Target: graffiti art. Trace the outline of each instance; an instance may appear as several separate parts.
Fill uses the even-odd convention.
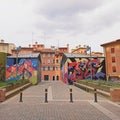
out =
[[[104,58],[100,58],[96,57],[91,59],[89,58],[67,58],[70,60],[67,60],[68,67],[67,68],[65,71],[64,76],[64,82],[66,82],[70,83],[74,81],[74,82],[81,79],[91,79],[91,75],[92,77],[92,79],[101,80],[99,79],[104,79],[104,80],[106,79],[105,64],[105,60]]]

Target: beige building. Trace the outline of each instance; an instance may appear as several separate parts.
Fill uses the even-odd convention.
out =
[[[85,45],[83,46],[80,45],[76,46],[76,48],[71,50],[71,53],[75,54],[86,55],[90,55],[89,51],[88,53],[87,50],[87,46]],[[99,52],[91,52],[92,57],[93,56],[97,56],[98,57],[103,56],[103,53]]]
[[[81,54],[86,55],[87,53],[86,48],[87,48],[85,44],[84,46],[78,45],[80,46],[76,46],[76,48],[71,50],[71,53],[77,54]]]
[[[11,43],[5,43],[4,40],[0,40],[0,52],[7,53],[7,55],[11,55],[12,53],[12,49],[16,48],[15,47],[15,45]]]

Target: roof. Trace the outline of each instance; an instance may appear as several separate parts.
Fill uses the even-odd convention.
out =
[[[65,56],[70,58],[74,58],[83,57],[91,57],[88,55],[84,55],[78,54],[68,53],[64,53]]]
[[[120,42],[120,39],[119,39],[109,42],[102,44],[101,45],[101,46],[105,46],[111,44],[118,42]]]
[[[29,49],[30,50],[34,48],[31,47],[22,47],[21,50],[25,49]],[[12,50],[12,51],[16,51],[16,48],[15,48],[13,49]]]
[[[54,53],[55,51],[56,50],[48,49],[43,49],[39,51],[41,52],[50,53]]]
[[[33,54],[20,55],[19,54],[18,58],[35,58],[39,57],[40,54],[38,53],[31,53]],[[8,58],[16,58],[16,56],[8,56]]]

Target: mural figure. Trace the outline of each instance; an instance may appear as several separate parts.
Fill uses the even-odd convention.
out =
[[[19,59],[19,62],[17,66],[18,66],[18,70],[16,71],[16,69],[15,58],[14,60],[12,59],[8,59],[6,73],[6,80],[8,81],[15,80],[24,79],[22,80],[27,79],[28,79],[32,81],[33,83],[33,81],[36,82],[35,80],[37,79],[37,71],[38,63],[37,59],[21,59],[23,58]],[[17,74],[15,73],[17,72]]]

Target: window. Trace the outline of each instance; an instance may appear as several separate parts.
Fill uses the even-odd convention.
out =
[[[43,54],[43,59],[45,56],[45,54]]]
[[[50,57],[50,53],[49,52],[48,57]]]
[[[112,68],[113,73],[114,72],[116,72],[116,67],[114,65]]]
[[[52,55],[53,59],[55,56],[53,53]]]
[[[52,58],[51,63],[54,63],[54,60]]]
[[[111,53],[115,53],[115,48],[111,48]]]
[[[48,70],[50,70],[50,66],[48,66]]]
[[[56,63],[59,63],[58,59],[57,58]]]
[[[51,72],[53,69],[52,65],[50,68]]]
[[[45,64],[45,59],[44,60],[43,58],[42,63]]]
[[[45,68],[46,72],[48,69],[47,65]]]
[[[3,47],[2,49],[5,50],[5,46],[3,44],[2,48]]]
[[[45,67],[43,67],[43,71],[45,71]]]
[[[56,79],[57,80],[59,80],[59,76],[57,74]]]
[[[50,63],[50,59],[48,59],[48,65]]]
[[[58,67],[56,67],[56,70],[58,70]]]
[[[55,60],[53,60],[53,63],[55,63]]]
[[[112,62],[115,62],[115,57],[112,57]]]

